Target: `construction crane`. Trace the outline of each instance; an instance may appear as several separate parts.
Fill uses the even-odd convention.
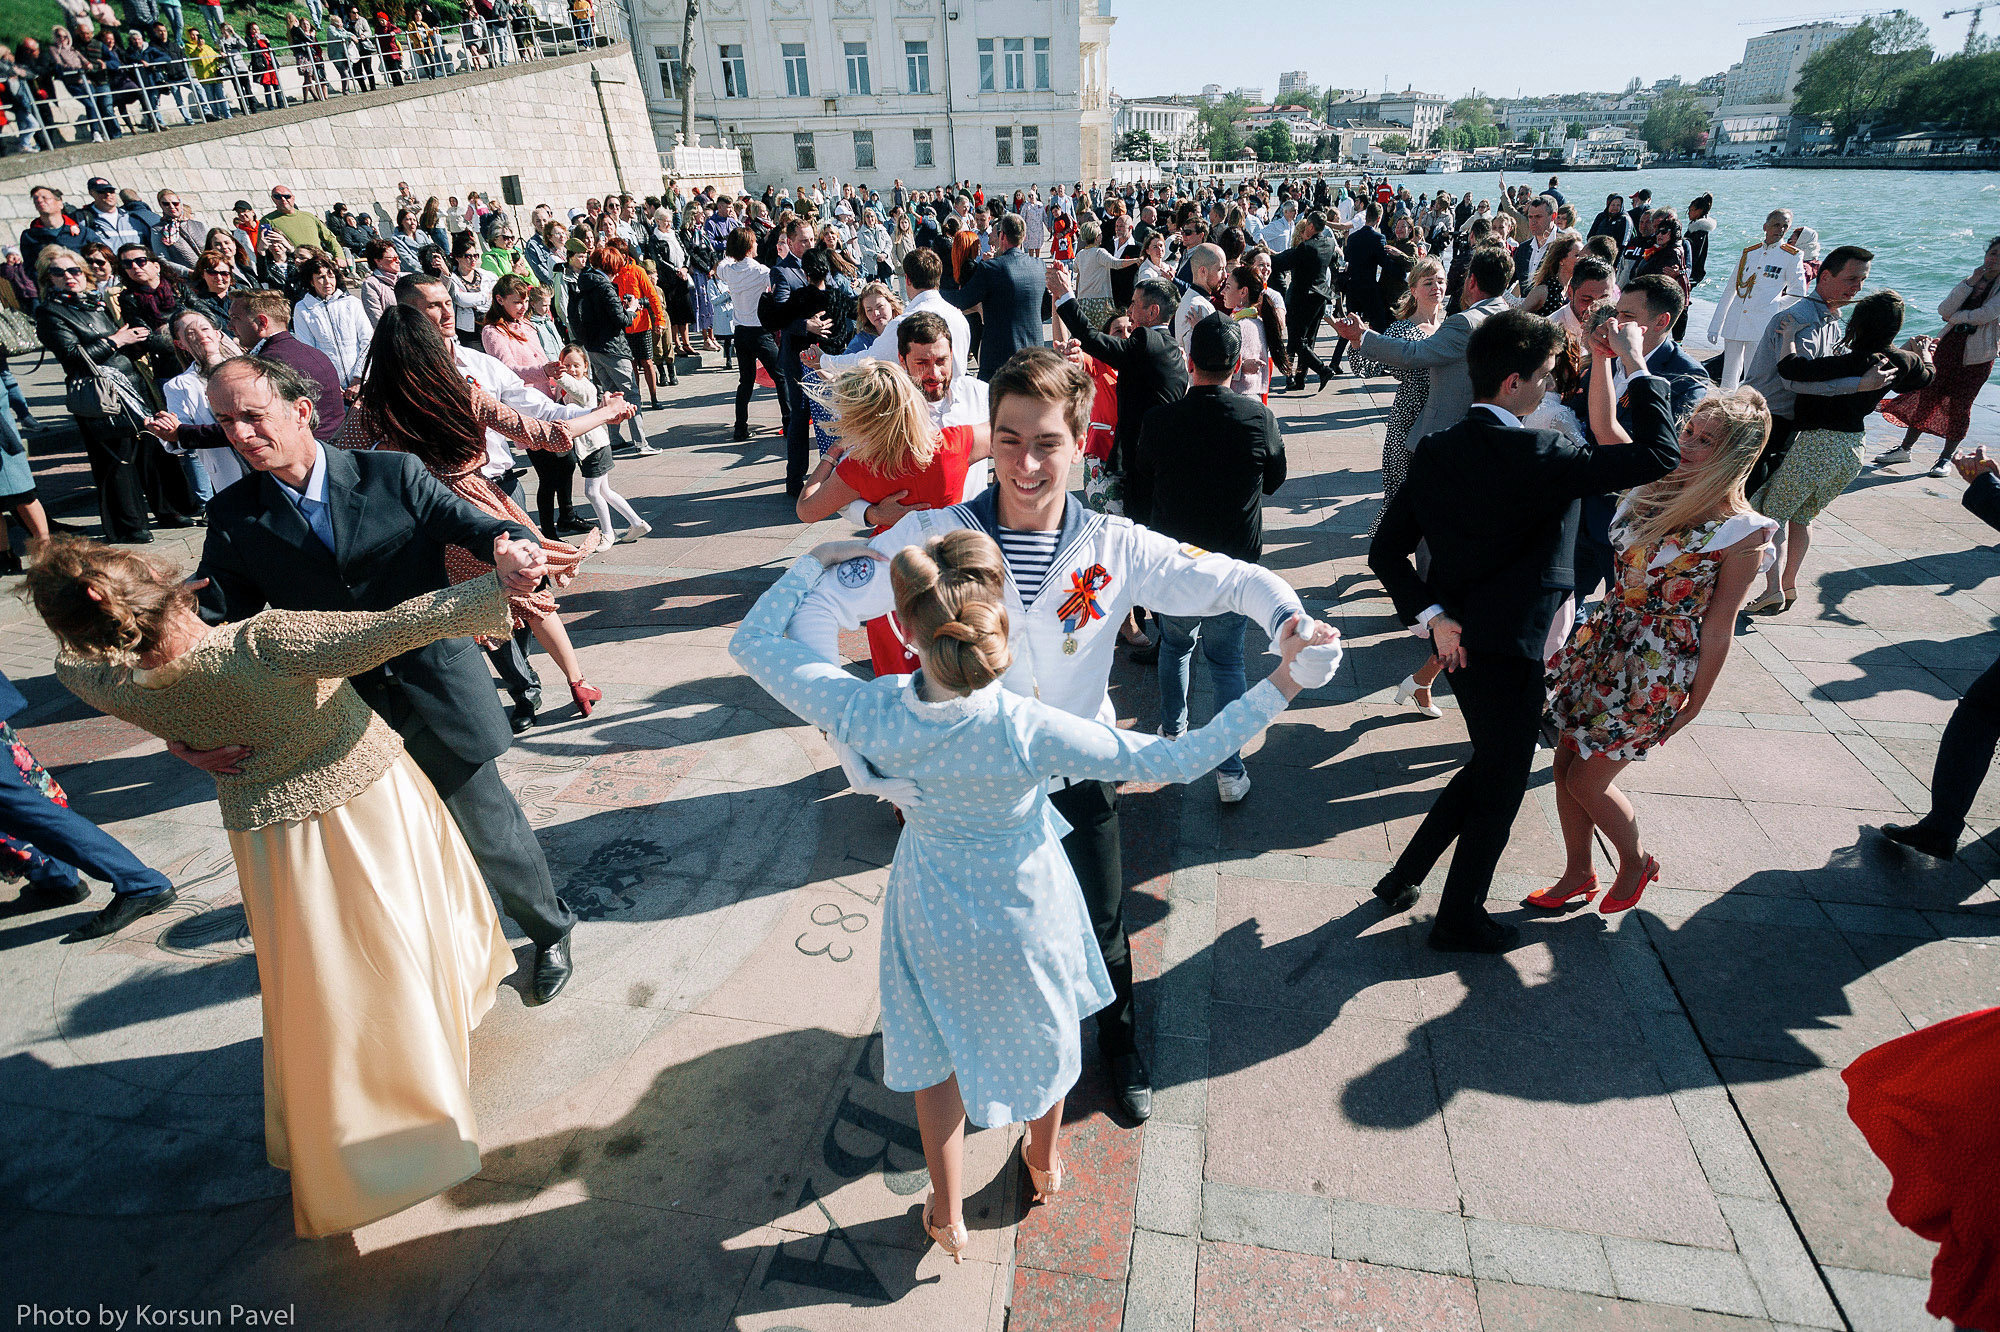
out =
[[[1980,25],[1983,10],[2000,6],[2000,0],[1983,0],[1979,3],[1945,12],[1943,17],[1948,18],[1969,13],[1971,17],[1962,53],[1969,55],[1973,53]]]
[[[1852,19],[1857,20],[1883,16],[1897,11],[1875,9],[1873,10],[1797,15],[1774,18],[1763,18],[1740,21],[1737,26],[1761,26],[1776,29],[1794,24],[1814,22],[1827,22]],[[1986,3],[2000,3],[2000,0],[1986,0]]]

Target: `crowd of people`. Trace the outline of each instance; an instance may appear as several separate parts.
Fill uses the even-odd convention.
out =
[[[0,43],[0,155],[33,152],[281,109],[295,102],[312,102],[582,49],[598,44],[597,0],[472,0],[452,17],[427,0],[397,12],[306,0],[306,11],[286,15],[282,32],[250,18],[238,29],[219,0],[119,0],[61,0],[66,21],[52,26],[46,39],[31,33]]]
[[[51,529],[19,447],[5,506],[30,530],[29,595],[63,646],[62,682],[215,775],[265,979],[275,1161],[290,1166],[300,1233],[330,1234],[395,1210],[477,1169],[464,1086],[468,1035],[506,967],[480,877],[537,945],[532,993],[547,1003],[571,977],[570,912],[493,761],[542,706],[527,644],[540,642],[586,717],[598,698],[562,625],[557,593],[601,546],[651,530],[607,480],[615,459],[653,453],[637,404],[717,349],[736,376],[733,442],[748,445],[759,382],[771,385],[788,497],[802,523],[838,517],[869,535],[821,544],[764,593],[731,644],[746,672],[829,737],[854,790],[890,800],[904,826],[891,874],[881,961],[886,1084],[913,1093],[932,1183],[925,1228],[955,1258],[964,1245],[963,1125],[1028,1124],[1021,1152],[1036,1197],[1064,1188],[1059,1132],[1087,1017],[1126,1119],[1149,1117],[1152,1080],[1137,1039],[1115,782],[1216,780],[1224,804],[1250,797],[1242,747],[1295,696],[1332,678],[1343,645],[1263,559],[1262,505],[1289,476],[1273,395],[1315,395],[1340,373],[1393,376],[1368,565],[1429,660],[1394,695],[1430,718],[1448,682],[1472,750],[1374,891],[1387,912],[1405,911],[1455,843],[1428,941],[1441,952],[1505,952],[1520,933],[1486,908],[1539,744],[1549,747],[1568,866],[1529,909],[1629,911],[1665,873],[1617,779],[1699,716],[1724,670],[1740,613],[1790,610],[1813,519],[1858,475],[1871,411],[1937,437],[1990,508],[2000,466],[1958,451],[2000,327],[2000,238],[1941,307],[1946,333],[1902,340],[1903,298],[1866,287],[1873,255],[1852,242],[1826,252],[1782,210],[1738,257],[1710,329],[1723,351],[1704,363],[1681,346],[1713,223],[1708,195],[1678,211],[1614,193],[1585,230],[1556,180],[1483,199],[1324,179],[1013,190],[814,184],[733,197],[708,187],[529,213],[400,192],[386,236],[363,211],[304,212],[285,185],[213,228],[163,188],[155,210],[100,178],[80,211],[44,185],[7,281],[65,370],[109,545]],[[66,811],[26,825],[12,811],[61,799],[17,743],[23,795],[1,806],[35,892],[76,902],[79,865],[116,889],[78,936],[110,934],[166,905],[175,889]],[[1890,839],[1948,857],[2000,735],[2000,666],[1970,691],[1944,740],[1933,814]],[[325,1017],[362,986],[359,951],[400,925],[422,942],[366,1011],[397,1016],[379,1087],[364,1091],[309,1076],[361,1035]],[[390,1188],[347,1145],[417,1123],[452,1129]],[[1158,725],[1118,730],[1106,687],[1120,649],[1158,673]],[[205,524],[203,557],[186,583],[127,546],[149,541],[151,525]],[[1195,728],[1187,701],[1197,652],[1213,677],[1214,718]],[[842,666],[838,633],[866,627],[874,683]],[[1244,659],[1253,623],[1280,665],[1252,689]],[[337,935],[320,912],[358,896],[368,919]],[[1601,889],[1591,853],[1599,833],[1617,853],[1615,879]],[[396,882],[328,865],[397,865]],[[518,447],[540,488],[530,517]]]

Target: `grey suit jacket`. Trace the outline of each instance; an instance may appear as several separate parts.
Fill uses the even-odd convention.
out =
[[[1430,371],[1430,386],[1424,409],[1407,436],[1410,449],[1428,435],[1447,429],[1464,419],[1474,397],[1464,355],[1472,332],[1488,318],[1509,308],[1504,298],[1495,297],[1470,306],[1445,320],[1436,333],[1417,343],[1368,331],[1354,354],[1385,365]]]

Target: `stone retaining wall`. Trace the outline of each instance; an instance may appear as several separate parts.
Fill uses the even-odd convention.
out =
[[[387,214],[404,179],[417,196],[464,196],[474,188],[501,198],[501,176],[519,174],[527,208],[545,201],[564,210],[613,188],[654,195],[662,189],[661,158],[629,46],[621,43],[589,52],[535,61],[214,123],[0,160],[0,233],[12,240],[34,215],[27,193],[37,183],[55,184],[74,207],[89,204],[85,183],[99,174],[151,197],[162,187],[172,187],[210,225],[228,225],[232,201],[244,197],[266,212],[270,187],[281,182],[293,188],[301,208],[321,215],[337,201]]]

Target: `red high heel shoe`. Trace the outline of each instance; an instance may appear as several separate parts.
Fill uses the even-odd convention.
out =
[[[1621,898],[1607,896],[1600,907],[1601,913],[1607,915],[1628,910],[1637,905],[1647,885],[1661,877],[1661,871],[1656,858],[1648,855],[1637,885],[1629,897]]]
[[[595,705],[603,697],[602,691],[590,685],[587,681],[580,680],[569,683],[570,692],[580,715],[586,719],[590,716]]]
[[[1597,897],[1599,878],[1593,873],[1570,889],[1557,893],[1556,886],[1531,894],[1522,900],[1523,905],[1542,910],[1565,910],[1581,894],[1583,905],[1587,905]]]

